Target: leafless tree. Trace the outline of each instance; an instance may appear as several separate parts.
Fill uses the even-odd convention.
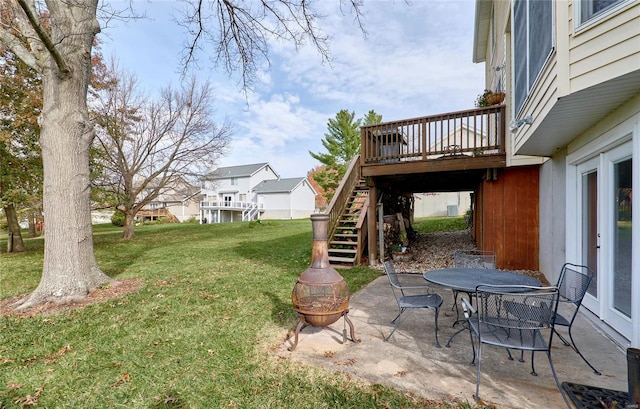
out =
[[[92,49],[95,37],[101,29],[97,16],[99,0],[5,0],[0,3],[0,40],[26,64],[42,75],[43,93],[40,141],[44,169],[43,208],[45,220],[45,246],[42,278],[37,288],[27,297],[15,304],[22,309],[45,301],[62,302],[84,298],[90,290],[111,281],[99,268],[95,257],[92,234],[90,196],[91,189],[89,160],[95,132],[87,107],[87,90],[89,86]],[[267,55],[267,39],[275,35],[301,45],[306,39],[316,45],[321,54],[328,55],[322,37],[315,25],[319,17],[311,10],[312,0],[262,0],[258,2],[235,0],[192,0],[185,26],[193,28],[184,64],[192,62],[203,41],[215,45],[217,57],[229,71],[240,70],[244,78],[251,79],[259,60]],[[341,0],[353,7],[359,17],[360,0]],[[108,12],[109,2],[104,2],[101,12]],[[20,36],[28,39],[27,46],[18,40]]]
[[[213,93],[208,83],[200,85],[193,78],[183,83],[180,89],[164,88],[157,101],[148,102],[148,97],[140,92],[136,78],[131,74],[119,69],[112,62],[111,69],[112,85],[99,93],[95,103],[95,121],[98,125],[96,143],[100,152],[98,156],[104,173],[100,179],[102,186],[107,188],[118,201],[116,207],[125,214],[124,239],[134,238],[134,218],[137,212],[164,192],[178,189],[186,182],[205,174],[224,152],[229,143],[233,128],[227,121],[219,126],[213,120]]]

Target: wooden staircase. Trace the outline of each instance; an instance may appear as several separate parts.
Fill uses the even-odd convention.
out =
[[[360,175],[360,155],[353,158],[330,203],[327,212],[329,216],[328,236],[329,262],[335,266],[352,266],[361,262],[361,256],[366,245],[367,225],[367,216],[369,204],[368,197],[368,189]]]
[[[329,260],[331,264],[341,265],[353,265],[359,263],[362,252],[362,247],[363,239],[361,239],[363,225],[366,220],[366,216],[368,205],[368,189],[363,180],[359,180],[350,195],[338,220],[333,233],[328,244]]]

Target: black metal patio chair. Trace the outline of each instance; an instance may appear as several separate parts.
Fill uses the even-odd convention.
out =
[[[427,285],[419,286],[410,286],[402,285],[398,274],[395,269],[393,262],[391,260],[384,262],[384,266],[386,274],[391,286],[393,294],[396,300],[399,311],[398,315],[391,321],[395,325],[390,334],[384,339],[385,343],[389,339],[399,326],[402,314],[408,309],[423,308],[435,309],[435,331],[436,347],[440,348],[438,337],[438,319],[439,309],[443,302],[442,298],[439,294],[433,293],[431,287]],[[417,294],[411,294],[409,293],[417,292]]]
[[[559,302],[563,305],[568,305],[571,310],[570,317],[567,318],[559,313],[555,315],[555,326],[560,326],[567,327],[570,342],[565,339],[554,326],[554,331],[566,346],[570,346],[597,375],[602,375],[584,356],[577,347],[572,334],[572,327],[585,295],[593,278],[593,272],[586,266],[569,263],[565,263],[562,268],[558,281],[556,285],[559,290]]]
[[[481,285],[476,288],[474,307],[469,299],[463,297],[461,301],[465,317],[469,326],[473,355],[472,363],[477,363],[476,386],[475,399],[479,400],[479,389],[481,373],[482,353],[483,345],[491,345],[504,348],[532,352],[531,366],[533,375],[537,375],[534,366],[534,353],[538,351],[545,352],[548,358],[555,382],[568,408],[571,408],[558,379],[551,357],[551,347],[554,331],[554,318],[558,306],[559,290],[555,287],[507,286],[495,286]]]
[[[468,250],[464,251],[455,251],[453,263],[454,268],[471,268],[494,269],[496,268],[496,253],[492,251],[478,250]],[[456,310],[456,320],[454,326],[459,320],[458,298],[459,292],[458,290],[452,290],[454,299],[451,310]],[[467,293],[470,300],[471,298],[471,294]]]

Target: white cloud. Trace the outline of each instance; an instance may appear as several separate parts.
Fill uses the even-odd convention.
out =
[[[289,44],[270,43],[271,70],[258,72],[254,90],[245,96],[236,79],[229,79],[225,73],[202,68],[198,70],[201,77],[212,78],[217,96],[217,115],[226,115],[238,125],[229,155],[220,162],[227,165],[269,161],[283,177],[302,176],[317,164],[307,151],[321,152],[327,121],[342,109],[354,111],[359,118],[372,108],[388,121],[442,113],[472,108],[475,97],[484,87],[483,66],[472,64],[474,2],[468,0],[428,1],[365,1],[363,10],[366,14],[362,20],[369,35],[365,39],[347,8],[343,14],[339,8],[340,1],[319,1],[314,5],[326,18],[317,22],[324,33],[330,36],[331,65],[323,62],[316,49],[309,45],[296,49]],[[177,26],[156,16],[154,26],[141,25],[138,29],[150,29],[149,33],[137,32],[134,24],[118,33],[113,48],[125,66],[135,69],[143,85],[154,87],[163,81],[174,79],[180,50],[176,39],[183,35]],[[161,30],[166,40],[160,48],[151,33]]]

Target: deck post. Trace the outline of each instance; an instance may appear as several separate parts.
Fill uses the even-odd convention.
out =
[[[368,178],[369,192],[369,207],[368,211],[369,215],[367,220],[369,259],[370,266],[376,266],[378,261],[377,248],[377,235],[376,226],[377,220],[376,209],[376,205],[378,201],[378,191],[374,178]]]

